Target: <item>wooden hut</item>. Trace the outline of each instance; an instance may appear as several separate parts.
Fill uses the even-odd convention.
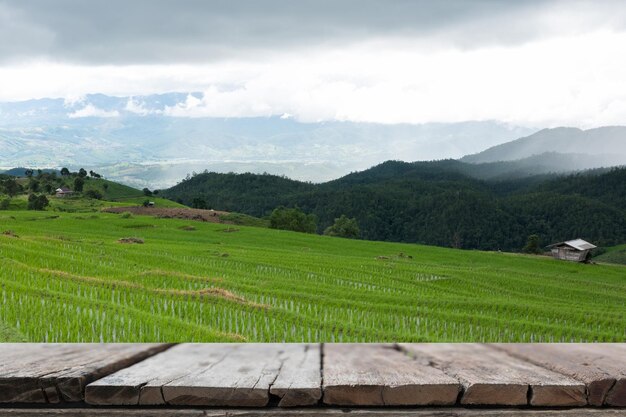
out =
[[[584,262],[588,260],[590,256],[590,251],[596,247],[596,246],[582,239],[573,240],[557,243],[550,245],[552,255],[556,259],[566,260],[576,262]]]
[[[62,198],[66,197],[71,196],[73,195],[73,191],[66,187],[61,187],[57,189],[56,188],[55,193],[56,197]]]

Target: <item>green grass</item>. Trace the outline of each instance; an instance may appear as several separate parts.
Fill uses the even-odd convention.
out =
[[[606,248],[606,252],[598,256],[593,258],[593,262],[602,262],[616,264],[626,265],[626,244],[612,247]]]
[[[17,237],[0,234],[0,324],[31,342],[269,341],[345,341],[479,341],[522,342],[626,341],[626,270],[623,266],[574,264],[545,257],[457,250],[415,245],[350,240],[259,228],[137,216],[126,219],[107,213],[61,213],[16,211],[0,213],[0,233],[11,229]],[[138,237],[144,244],[121,244],[119,238]]]
[[[0,343],[26,342],[27,340],[23,335],[18,332],[13,328],[9,327],[3,323],[0,322]]]
[[[229,213],[229,214],[221,216],[221,220],[237,225],[251,226],[260,227],[269,227],[269,220],[263,219],[248,215],[239,213]]]
[[[90,199],[78,196],[76,197],[63,198],[49,197],[50,205],[47,210],[73,213],[80,212],[97,212],[106,207],[124,207],[139,206],[147,199],[155,203],[155,207],[186,207],[182,205],[166,199],[151,197],[138,197],[115,201]]]

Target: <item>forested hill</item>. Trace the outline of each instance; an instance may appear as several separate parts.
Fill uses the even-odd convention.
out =
[[[497,250],[521,250],[530,234],[539,234],[542,245],[573,238],[583,238],[601,246],[626,243],[626,168],[602,169],[566,176],[544,175],[493,181],[477,179],[476,171],[494,169],[497,165],[489,167],[448,160],[444,161],[409,163],[389,161],[362,172],[353,173],[337,180],[321,184],[304,183],[270,175],[205,173],[194,176],[163,192],[166,197],[189,204],[195,199],[202,199],[212,208],[240,212],[256,216],[265,216],[278,206],[296,206],[319,217],[318,230],[323,230],[342,214],[357,218],[363,239],[424,243],[434,245]]]

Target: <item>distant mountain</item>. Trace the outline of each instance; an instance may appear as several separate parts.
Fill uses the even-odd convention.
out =
[[[453,123],[430,123],[421,125],[336,122],[303,123],[287,116],[240,118],[204,118],[174,117],[181,107],[201,97],[201,93],[169,93],[160,95],[117,97],[95,94],[73,101],[58,99],[43,99],[12,103],[0,103],[0,167],[27,166],[54,168],[67,167],[74,170],[82,166],[101,172],[110,178],[141,187],[160,188],[172,185],[187,173],[206,170],[225,172],[265,172],[318,182],[334,179],[353,171],[360,170],[389,159],[424,160],[459,157],[533,133],[533,129],[492,121]]]
[[[207,173],[193,176],[162,192],[165,197],[189,204],[196,198],[204,199],[209,207],[264,217],[278,206],[298,207],[319,217],[318,232],[332,224],[333,220],[343,214],[357,219],[364,239],[423,243],[434,245],[481,249],[521,250],[530,234],[539,234],[544,245],[574,238],[583,238],[601,246],[626,242],[626,168],[602,169],[566,176],[544,174],[506,180],[496,176],[497,181],[479,180],[476,176],[501,170],[504,164],[469,164],[453,160],[412,163],[388,161],[361,172],[356,172],[336,180],[320,184],[306,183],[272,175]]]
[[[26,173],[29,169],[30,168],[16,167],[18,168],[14,168],[4,171],[0,171],[0,175],[1,174],[17,177],[25,177]],[[47,173],[55,173],[60,174],[60,171],[52,169],[43,169],[42,172]],[[37,169],[33,169],[36,175]]]
[[[572,161],[580,164],[579,169],[583,169],[602,166],[609,166],[626,164],[626,126],[611,126],[585,130],[564,127],[551,129],[544,129],[529,136],[523,137],[513,141],[497,145],[479,153],[462,157],[461,161],[471,163],[477,163],[518,160],[548,153],[570,155]],[[584,161],[588,158],[582,155],[593,156],[590,160]]]

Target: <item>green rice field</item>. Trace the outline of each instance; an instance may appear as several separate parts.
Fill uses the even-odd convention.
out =
[[[617,265],[583,265],[534,256],[448,249],[415,245],[351,240],[252,227],[101,213],[0,211],[0,340],[43,342],[110,342],[201,341],[300,342],[437,341],[533,342],[626,341],[626,267]],[[142,243],[120,243],[125,238]]]

